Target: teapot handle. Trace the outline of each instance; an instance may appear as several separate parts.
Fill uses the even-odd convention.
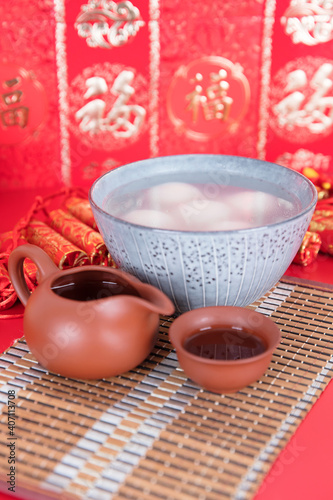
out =
[[[59,271],[59,269],[56,265],[46,253],[43,249],[31,244],[25,244],[14,249],[11,253],[8,260],[8,270],[10,278],[16,293],[23,305],[26,306],[28,300],[30,296],[30,292],[27,285],[24,275],[23,266],[25,258],[29,258],[36,264],[38,271],[38,282],[42,281],[49,275]]]

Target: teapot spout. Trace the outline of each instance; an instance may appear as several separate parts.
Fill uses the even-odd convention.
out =
[[[151,285],[140,282],[133,282],[133,284],[139,293],[142,300],[143,298],[142,305],[152,312],[159,314],[166,315],[172,315],[175,311],[175,307],[172,301],[162,291],[155,287]]]

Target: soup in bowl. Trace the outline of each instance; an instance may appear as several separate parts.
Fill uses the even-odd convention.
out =
[[[90,190],[89,198],[97,225],[113,258],[119,267],[164,291],[174,303],[177,311],[182,312],[201,307],[219,305],[246,306],[261,297],[280,279],[297,253],[312,216],[317,199],[317,191],[311,182],[299,173],[273,163],[242,157],[222,155],[192,154],[152,158],[132,163],[108,172],[94,182]]]

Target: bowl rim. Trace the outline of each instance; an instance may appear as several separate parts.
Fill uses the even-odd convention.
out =
[[[204,364],[214,366],[228,366],[253,364],[268,356],[271,357],[273,353],[280,344],[282,337],[281,331],[275,322],[270,318],[258,312],[245,307],[235,306],[209,306],[195,309],[186,312],[177,317],[171,325],[169,329],[169,336],[171,343],[175,349],[176,353],[180,353],[181,357],[186,357],[202,365]],[[193,331],[187,330],[188,335],[185,334],[181,340],[174,333],[176,328],[180,328],[182,324],[186,321],[189,316],[200,315],[200,314],[209,316],[210,311],[213,315],[215,312],[223,314],[226,308],[242,315],[252,314],[259,315],[264,322],[272,329],[275,331],[276,337],[275,341],[261,353],[250,357],[234,360],[223,360],[217,359],[201,358],[185,349],[183,341],[189,337]],[[253,335],[256,335],[256,329],[254,326],[253,329],[249,329]],[[221,321],[221,326],[229,326],[225,324],[222,325],[223,321]],[[183,331],[187,328],[184,326]]]
[[[146,230],[166,234],[185,234],[192,235],[227,234],[239,234],[255,232],[259,230],[266,230],[284,225],[286,222],[290,223],[297,220],[313,210],[318,200],[318,193],[313,183],[301,173],[297,171],[273,162],[237,155],[211,154],[193,153],[195,154],[181,154],[152,157],[127,163],[109,171],[104,173],[96,179],[91,186],[88,193],[88,199],[91,206],[98,212],[111,221],[115,221],[119,224],[129,227],[135,227],[142,230]],[[280,169],[291,171],[297,177],[303,178],[312,192],[312,198],[309,204],[297,214],[284,220],[261,226],[256,226],[249,228],[232,229],[207,231],[201,230],[190,230],[166,229],[129,222],[107,212],[96,203],[93,198],[93,193],[99,182],[105,177],[111,175],[114,171],[135,165],[145,162],[151,163],[159,159],[161,160],[166,159],[172,161],[172,158],[187,157],[201,157],[214,158],[234,158],[244,159],[255,164],[263,163],[271,165]]]

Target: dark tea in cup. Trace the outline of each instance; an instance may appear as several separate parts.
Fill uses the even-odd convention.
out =
[[[255,335],[250,330],[231,327],[225,327],[223,328],[209,328],[195,332],[188,338],[184,341],[184,348],[189,352],[195,355],[203,358],[219,360],[236,360],[249,358],[265,352],[266,346],[262,339]]]

